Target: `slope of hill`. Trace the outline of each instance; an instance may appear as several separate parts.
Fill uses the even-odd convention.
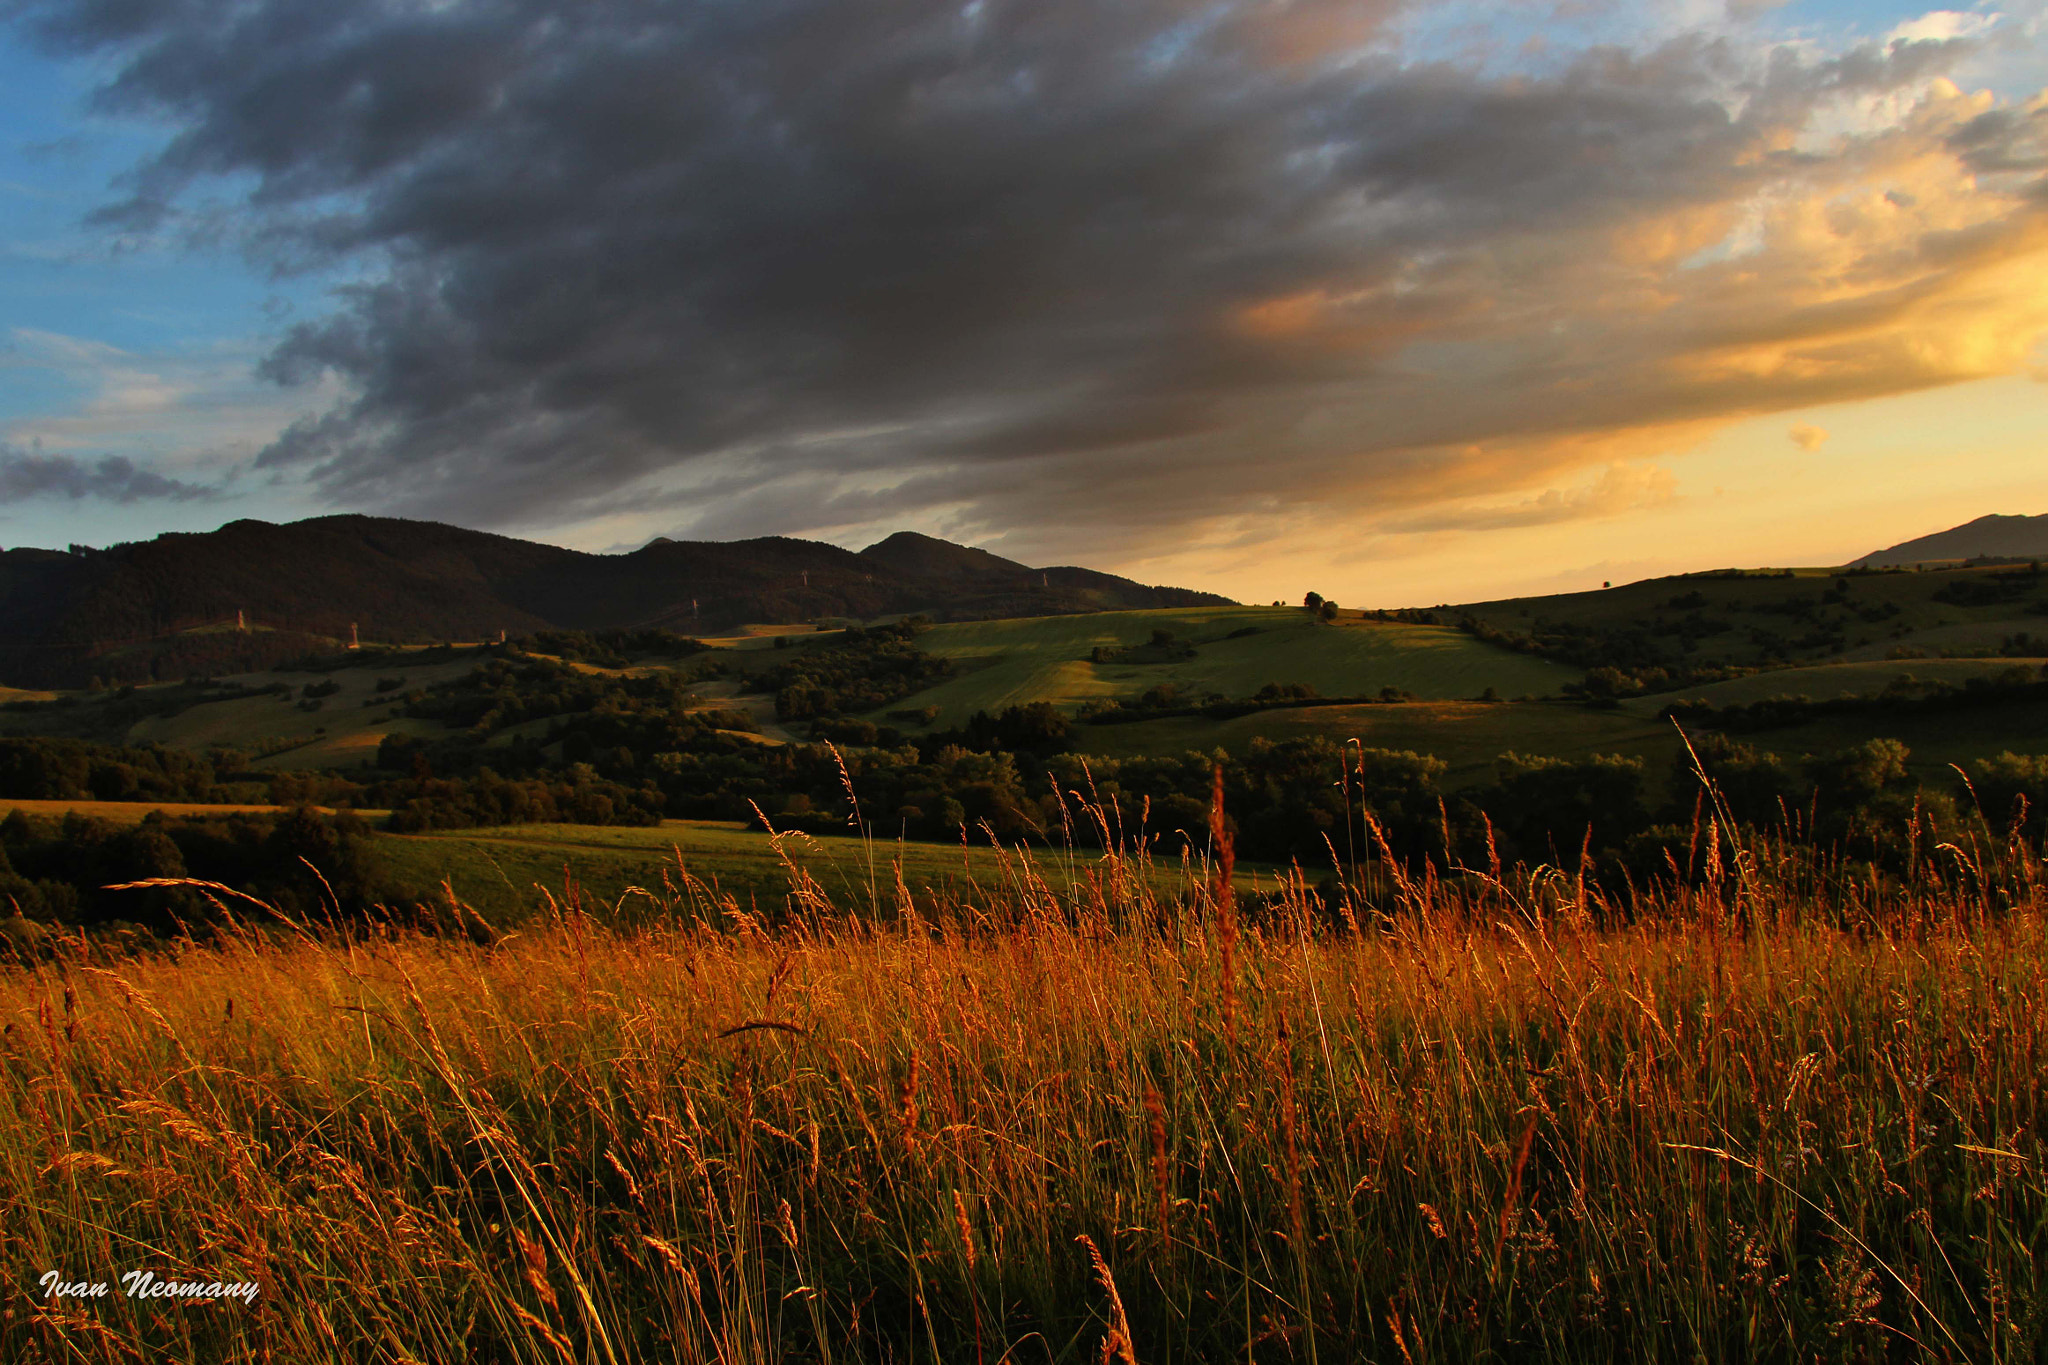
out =
[[[1467,623],[1490,639],[1586,669],[1617,669],[1653,692],[1704,680],[1702,672],[1838,662],[1872,662],[1928,656],[2031,656],[2042,652],[2030,638],[2048,633],[2048,575],[2022,563],[2014,567],[1951,568],[1914,572],[1891,569],[1716,571],[1648,580],[1596,591],[1468,604],[1422,613],[1445,624]]]
[[[1580,675],[1570,667],[1493,647],[1451,628],[1349,618],[1325,623],[1296,608],[1228,607],[1107,613],[1031,620],[1011,619],[941,625],[919,639],[921,649],[954,662],[960,674],[889,708],[895,711],[937,707],[936,726],[958,724],[977,711],[1045,701],[1070,711],[1086,702],[1113,699],[1129,704],[1154,687],[1169,686],[1191,703],[1210,693],[1235,698],[1249,696],[1268,683],[1306,684],[1325,697],[1367,695],[1389,687],[1427,699],[1472,698],[1491,688],[1500,696],[1553,693]],[[1173,635],[1174,646],[1154,651],[1146,643],[1157,630]],[[1122,653],[1097,662],[1097,650]]]
[[[363,639],[395,643],[487,638],[503,632],[645,626],[702,634],[747,622],[786,622],[918,611],[955,619],[1225,603],[1217,595],[1145,585],[1081,568],[1034,569],[979,551],[920,536],[897,535],[859,554],[826,544],[776,537],[726,543],[658,540],[627,554],[592,554],[434,523],[345,514],[280,525],[245,519],[202,534],[174,534],[100,550],[16,549],[0,553],[0,682],[81,687],[92,677],[123,681],[259,669],[361,630]]]
[[[903,531],[859,551],[860,557],[896,572],[925,577],[936,577],[951,574],[973,577],[1024,575],[1032,572],[1028,566],[1000,557],[981,549],[966,547],[915,532]]]
[[[1992,514],[1951,529],[1912,539],[1854,560],[1855,564],[1876,567],[1995,558],[2029,558],[2048,555],[2048,514],[2033,516]]]

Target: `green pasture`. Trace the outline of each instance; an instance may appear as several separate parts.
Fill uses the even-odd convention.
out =
[[[157,743],[173,748],[198,751],[216,747],[272,751],[252,765],[257,768],[327,769],[359,767],[373,761],[384,734],[397,732],[427,736],[444,732],[438,723],[392,716],[405,691],[464,676],[478,664],[475,655],[409,666],[397,659],[382,667],[348,667],[325,673],[282,671],[235,675],[222,681],[258,688],[282,681],[293,689],[289,696],[257,696],[196,704],[171,717],[148,716],[128,729],[125,743]],[[313,711],[299,709],[305,686],[332,682],[339,687]],[[379,677],[403,677],[405,686],[379,694],[374,688]]]
[[[780,914],[788,904],[792,867],[802,870],[840,910],[895,904],[897,879],[922,902],[951,898],[971,904],[1040,880],[1062,892],[1110,874],[1098,850],[1033,850],[1028,856],[981,841],[966,845],[786,833],[775,839],[737,822],[670,821],[651,828],[562,825],[536,825],[404,835],[378,834],[375,845],[378,861],[392,886],[424,899],[444,898],[443,884],[489,920],[517,920],[545,905],[550,895],[559,904],[574,894],[590,910],[609,908],[628,914],[645,901],[632,890],[685,889],[687,877],[702,885],[706,909],[730,896],[743,911]],[[1162,890],[1181,884],[1180,856],[1161,852],[1151,874]],[[1236,882],[1243,892],[1276,886],[1273,870],[1240,863]]]
[[[1118,612],[945,624],[919,638],[919,648],[954,661],[962,674],[892,706],[891,710],[938,706],[937,726],[956,725],[974,713],[1045,700],[1069,711],[1094,698],[1132,699],[1164,682],[1190,695],[1250,696],[1268,683],[1304,683],[1329,696],[1375,693],[1390,686],[1429,699],[1475,697],[1491,687],[1502,697],[1551,694],[1580,671],[1484,644],[1454,629],[1346,618],[1325,624],[1299,608],[1229,607]],[[1166,630],[1196,648],[1192,658],[1155,663],[1092,663],[1094,649],[1144,645],[1156,630]]]
[[[1808,627],[1800,618],[1778,609],[1797,602],[1810,602],[1830,620],[1846,617],[1844,661],[1881,662],[1896,648],[1971,650],[1995,649],[2006,636],[2022,632],[2048,636],[2048,620],[2041,613],[2048,600],[2048,580],[2014,579],[2008,569],[1949,569],[1920,572],[1846,574],[1829,568],[1798,569],[1786,578],[1761,569],[1740,577],[1701,573],[1651,579],[1592,591],[1472,603],[1445,609],[1447,619],[1468,615],[1510,632],[1536,633],[1547,624],[1566,623],[1607,631],[1655,627],[1658,622],[1675,623],[1692,613],[1729,625],[1729,631],[1704,637],[1697,648],[1701,657],[1750,662],[1759,656],[1749,632],[1760,628],[1795,642]],[[2016,584],[2017,591],[2006,600],[1973,604],[1940,601],[1937,592],[1995,583]],[[1839,601],[1823,602],[1823,595],[1839,590]]]

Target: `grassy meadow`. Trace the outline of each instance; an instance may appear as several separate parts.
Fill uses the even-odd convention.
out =
[[[430,736],[440,728],[431,723],[394,715],[404,689],[424,687],[462,677],[477,665],[473,656],[423,662],[395,658],[382,668],[338,668],[328,673],[268,672],[238,675],[227,681],[254,689],[282,682],[292,690],[289,696],[253,696],[195,705],[171,717],[150,717],[136,723],[124,737],[127,743],[156,743],[199,752],[214,747],[254,748],[266,754],[253,765],[259,769],[356,767],[374,759],[377,747],[387,733]],[[318,710],[300,710],[301,689],[312,683],[333,684],[337,691],[320,699]],[[376,691],[379,679],[403,679],[403,688]]]
[[[540,908],[565,904],[614,922],[638,920],[661,911],[682,884],[700,884],[713,901],[753,914],[775,913],[802,887],[844,903],[865,903],[897,887],[928,905],[1008,894],[1021,876],[1039,878],[1063,890],[1106,875],[1107,865],[1094,850],[1067,857],[1031,856],[982,838],[958,845],[788,832],[772,837],[738,821],[668,820],[650,827],[546,823],[401,834],[373,830],[367,838],[380,880],[430,904],[445,904],[451,895],[490,926],[523,924]],[[0,818],[14,809],[45,820],[74,813],[116,826],[134,826],[155,812],[171,819],[212,819],[235,814],[275,816],[282,807],[258,805],[0,799]],[[1276,893],[1286,874],[1279,869],[1240,861],[1232,879],[1240,894]],[[1156,892],[1164,894],[1183,874],[1163,850],[1148,868]],[[358,812],[373,821],[386,812]]]
[[[1037,849],[837,835],[762,834],[730,820],[359,831],[382,906],[338,923],[300,922],[227,886],[168,876],[105,892],[211,904],[200,938],[39,934],[0,954],[0,1152],[0,1361],[955,1362],[1909,1361],[2016,1362],[2048,1358],[2048,899],[2038,834],[2004,841],[1984,819],[1889,788],[1904,829],[1883,846],[1783,842],[1703,807],[1663,874],[1583,853],[1580,868],[1442,867],[1354,825],[1347,777],[1338,846],[1367,856],[1346,887],[1328,862],[1300,874],[1159,845]],[[1490,784],[1502,752],[1645,758],[1657,798],[1685,743],[1656,712],[1676,698],[1873,695],[1902,674],[1953,684],[2041,659],[1883,659],[1888,640],[1988,639],[2025,615],[2026,602],[1940,603],[1934,575],[1695,579],[1482,608],[1493,625],[1528,632],[1565,610],[1598,628],[1684,612],[1757,613],[1776,630],[1800,595],[1847,591],[1873,637],[1822,663],[1590,706],[1555,696],[1585,671],[1439,627],[1239,607],[939,624],[917,640],[960,672],[872,717],[936,707],[936,728],[1021,703],[1133,699],[1156,685],[1243,697],[1274,681],[1350,696],[1397,688],[1420,700],[1072,726],[1073,749],[1105,758],[1169,758],[1313,736],[1442,757],[1446,794]],[[192,750],[245,746],[255,767],[356,767],[388,732],[446,738],[451,726],[393,714],[407,690],[467,675],[477,657],[341,670],[315,710],[312,672],[246,676],[294,690],[141,713],[115,692],[22,722]],[[1826,715],[1740,736],[1790,757],[1898,737],[1937,796],[1956,785],[1951,765],[2008,749],[2048,753],[2048,716],[2020,701]],[[703,781],[768,757],[803,796],[802,729],[737,669],[699,689],[712,704],[752,711],[763,734],[668,758],[705,758]],[[136,1268],[179,1281],[255,1283],[250,1304],[47,1295],[40,1280],[111,1281]],[[79,800],[0,804],[115,823],[278,808]],[[623,729],[586,748],[636,783],[653,745]],[[1095,649],[1145,646],[1158,629],[1191,646],[1096,663]],[[551,734],[551,712],[494,734],[495,745]],[[21,868],[69,840],[49,831],[17,843]],[[939,808],[907,781],[880,811]],[[839,829],[816,791],[785,807]],[[731,641],[798,658],[762,633]]]
[[[1427,699],[1474,698],[1491,686],[1500,696],[1549,695],[1580,674],[1564,665],[1495,648],[1451,628],[1345,618],[1324,624],[1299,608],[1235,607],[1114,612],[938,625],[918,639],[920,650],[952,660],[962,673],[890,708],[939,707],[938,726],[958,725],[975,712],[1046,700],[1069,712],[1085,701],[1107,698],[1132,700],[1159,683],[1171,684],[1187,695],[1249,696],[1268,683],[1306,683],[1325,696],[1366,695],[1390,686]],[[1158,629],[1196,647],[1192,658],[1152,663],[1093,663],[1092,650],[1144,645]]]
[[[596,914],[641,919],[671,898],[684,882],[700,882],[715,904],[729,900],[751,915],[779,912],[792,892],[806,886],[840,904],[870,904],[880,892],[894,893],[897,885],[926,905],[1006,897],[1022,877],[1038,878],[1063,891],[1108,873],[1098,853],[1032,858],[982,839],[958,845],[787,832],[775,838],[736,822],[669,820],[654,828],[542,824],[375,837],[374,850],[381,867],[398,882],[423,890],[442,885],[494,925],[527,918],[536,904],[569,891]],[[1280,872],[1240,863],[1233,881],[1245,895],[1278,890]],[[1156,892],[1165,893],[1180,878],[1180,868],[1162,862],[1148,867]]]
[[[1610,903],[1563,874],[1380,876],[1384,897],[1328,908],[1295,891],[1258,911],[1132,860],[1076,882],[1020,867],[926,912],[887,881],[871,899],[808,882],[770,909],[679,874],[656,892],[663,914],[625,928],[566,907],[491,947],[371,925],[345,937],[255,928],[126,959],[60,958],[0,968],[0,1201],[11,1211],[0,1253],[8,1283],[104,1279],[141,1267],[168,1279],[255,1282],[253,1304],[15,1297],[0,1327],[0,1358],[30,1360],[384,1361],[1269,1360],[2035,1360],[2046,1339],[2048,920],[2037,851],[1964,846],[1891,882],[1758,843],[1729,850],[1709,828],[1694,882]]]
[[[1534,632],[1545,622],[1569,621],[1594,630],[1627,630],[1661,619],[1675,621],[1694,610],[1739,628],[1709,637],[1711,652],[1739,663],[1758,661],[1760,650],[1744,639],[1748,627],[1762,625],[1794,638],[1802,632],[1793,622],[1818,618],[1788,608],[1820,605],[1822,613],[1846,621],[1842,652],[1828,657],[1851,663],[1884,663],[1898,649],[1994,652],[2011,633],[2042,633],[2041,596],[2043,583],[2019,568],[1866,573],[1830,568],[1706,572],[1648,579],[1594,591],[1475,603],[1452,609],[1510,633]],[[2007,583],[2010,593],[1971,593],[1967,589]]]

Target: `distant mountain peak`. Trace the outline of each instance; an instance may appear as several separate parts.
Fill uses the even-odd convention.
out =
[[[92,678],[126,681],[252,671],[355,636],[382,644],[484,639],[545,629],[663,628],[705,635],[746,623],[857,619],[917,612],[959,619],[1228,604],[1213,594],[1143,584],[1090,570],[1034,570],[988,552],[905,531],[858,554],[827,543],[773,536],[733,542],[654,540],[630,553],[594,554],[431,522],[341,513],[280,526],[246,518],[211,532],[176,534],[84,554],[22,548],[0,551],[0,680],[30,685],[82,686]]]
[[[1886,567],[1923,562],[1946,562],[1980,558],[2011,558],[2048,557],[2048,514],[2032,516],[1999,514],[1988,514],[1947,530],[1912,539],[1855,559],[1852,563],[1874,567]]]
[[[1030,567],[978,548],[965,546],[920,533],[906,530],[897,532],[859,552],[861,557],[898,572],[920,577],[940,577],[963,574],[979,576],[1028,574],[1034,571]]]

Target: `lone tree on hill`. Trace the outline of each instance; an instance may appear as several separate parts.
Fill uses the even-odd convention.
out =
[[[1319,592],[1310,591],[1305,596],[1303,604],[1306,609],[1312,613],[1319,612],[1324,602],[1324,598]]]

